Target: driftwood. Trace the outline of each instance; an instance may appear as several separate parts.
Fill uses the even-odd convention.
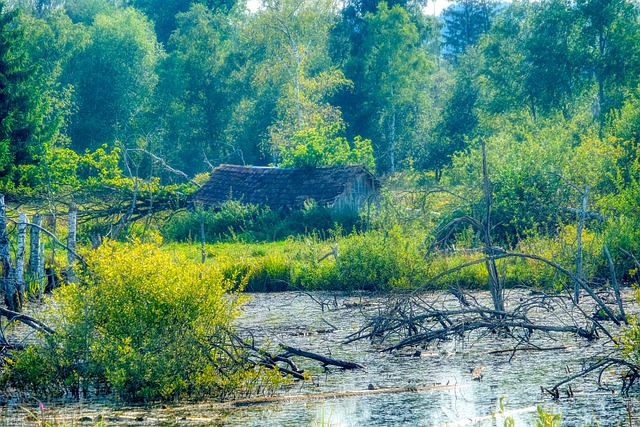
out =
[[[437,275],[420,288],[388,305],[386,309],[373,319],[359,331],[346,338],[350,342],[364,338],[384,340],[392,336],[405,335],[397,345],[384,348],[388,350],[399,348],[403,346],[444,339],[473,330],[481,328],[495,329],[500,328],[518,328],[527,331],[539,330],[550,332],[570,332],[589,339],[597,338],[596,329],[586,329],[576,324],[563,326],[551,325],[538,325],[527,318],[527,310],[547,304],[554,299],[550,296],[534,296],[510,311],[492,309],[476,304],[472,307],[460,310],[450,309],[438,309],[423,300],[421,295],[427,285],[435,283],[444,276],[473,265],[485,263],[489,257],[495,260],[509,257],[530,259],[546,263],[566,275],[583,288],[607,317],[617,324],[620,324],[618,317],[587,284],[571,272],[554,262],[539,256],[521,253],[503,252],[484,258],[465,263]],[[585,319],[607,336],[612,337],[610,333],[598,320],[591,318],[578,306],[574,306],[582,313]],[[457,296],[460,301],[470,302]],[[441,328],[434,328],[433,324],[437,325]],[[474,319],[467,316],[474,315]]]
[[[496,354],[511,353],[527,351],[552,351],[565,350],[568,348],[565,346],[547,347],[528,346],[524,347],[515,347],[510,349],[506,349],[489,351],[488,354]]]
[[[272,396],[258,397],[231,401],[221,404],[221,406],[232,406],[237,407],[273,403],[278,402],[301,401],[323,400],[341,398],[346,398],[355,396],[385,394],[392,394],[449,389],[454,388],[460,388],[460,385],[448,384],[437,384],[429,386],[417,386],[393,388],[371,388],[360,390],[333,392],[298,395]]]
[[[622,384],[621,390],[622,394],[627,395],[632,387],[640,376],[640,366],[619,358],[609,357],[604,357],[579,372],[568,377],[557,383],[549,389],[543,388],[543,391],[547,392],[555,399],[560,399],[559,387],[569,383],[579,378],[585,377],[595,371],[599,371],[598,379],[598,383],[602,388],[602,377],[604,373],[614,366],[626,368],[629,370],[621,376]],[[568,395],[570,396],[574,393],[569,389]]]

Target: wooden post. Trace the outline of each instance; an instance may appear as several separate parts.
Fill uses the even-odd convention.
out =
[[[76,260],[75,252],[76,254],[76,237],[77,215],[77,206],[73,203],[69,204],[68,221],[68,232],[67,245],[68,249],[67,254],[67,283],[76,283],[76,278],[75,274],[73,270],[73,265]]]
[[[26,239],[27,217],[25,213],[21,212],[19,213],[18,234],[17,242],[16,265],[15,269],[16,285],[17,297],[20,305],[22,305],[26,294],[25,269],[24,269],[26,249]]]
[[[201,249],[201,263],[204,264],[206,260],[206,255],[205,246],[206,242],[205,229],[205,216],[204,207],[201,205],[196,206],[196,210],[199,214],[200,224]]]
[[[2,267],[2,286],[4,293],[6,306],[9,310],[18,311],[20,308],[17,302],[16,295],[16,291],[15,276],[11,262],[10,245],[7,228],[6,208],[4,195],[0,195],[0,263]]]

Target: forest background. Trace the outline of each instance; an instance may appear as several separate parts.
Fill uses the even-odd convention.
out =
[[[0,39],[0,188],[10,202],[25,203],[54,215],[70,202],[80,205],[80,235],[86,241],[125,236],[130,224],[144,219],[141,234],[157,228],[171,240],[197,239],[202,215],[198,213],[171,215],[187,205],[189,195],[205,180],[210,169],[223,163],[304,167],[362,162],[383,179],[386,201],[376,218],[385,233],[398,223],[419,222],[408,235],[425,237],[437,233],[438,226],[465,215],[480,218],[483,207],[481,144],[486,145],[492,197],[492,234],[504,248],[548,238],[564,247],[576,244],[577,211],[584,205],[590,239],[634,253],[638,245],[638,129],[640,125],[640,30],[638,2],[628,0],[513,2],[467,0],[452,3],[438,18],[428,14],[429,4],[420,1],[398,2],[267,1],[250,11],[244,2],[72,1],[12,1],[2,3]],[[276,241],[293,235],[332,229],[336,218],[310,214],[277,228],[277,213],[233,205],[226,211],[206,214],[206,240]],[[472,245],[474,231],[459,227],[455,234],[466,248]],[[634,265],[616,249],[615,259],[631,269]],[[350,234],[354,224],[346,223],[340,233]],[[175,217],[168,224],[159,212]]]

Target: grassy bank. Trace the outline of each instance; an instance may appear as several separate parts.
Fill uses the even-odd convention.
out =
[[[214,265],[222,271],[226,279],[235,283],[236,288],[254,292],[265,292],[290,290],[399,291],[422,287],[433,290],[454,286],[470,289],[485,289],[489,278],[484,264],[480,263],[446,274],[457,267],[483,258],[483,253],[470,247],[456,246],[456,250],[443,251],[431,249],[428,235],[397,226],[390,229],[351,233],[345,236],[335,235],[328,239],[321,239],[316,236],[298,237],[276,242],[251,243],[237,242],[222,242],[204,245],[204,261],[206,265]],[[548,265],[532,260],[507,259],[498,261],[499,272],[505,286],[558,290],[571,285],[567,278]],[[572,270],[575,264],[574,229],[569,227],[555,238],[532,237],[521,241],[511,250],[542,256]],[[606,274],[606,262],[602,254],[602,238],[589,234],[585,240],[583,256],[586,276],[593,277]],[[166,243],[164,249],[180,253],[197,262],[202,260],[202,246],[195,243]],[[337,244],[338,258],[328,255]]]

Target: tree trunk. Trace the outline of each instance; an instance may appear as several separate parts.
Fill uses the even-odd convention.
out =
[[[394,112],[391,117],[390,132],[390,153],[391,173],[395,173],[396,165],[395,156],[396,146],[395,148],[396,142],[396,115]]]
[[[40,252],[40,228],[42,225],[42,217],[38,214],[33,215],[31,220],[33,225],[30,230],[30,245],[29,264],[27,276],[29,281],[35,281],[40,279],[41,275],[39,271],[41,253]]]
[[[620,320],[628,324],[621,297],[620,291],[615,272],[615,268],[609,251],[607,246],[604,244],[603,251],[605,256],[607,260],[610,273],[611,283],[619,310]]]
[[[19,213],[18,236],[17,243],[16,266],[15,270],[17,294],[20,305],[22,305],[26,294],[25,269],[24,269],[26,249],[26,239],[27,217],[25,213],[21,212]]]
[[[77,208],[75,204],[71,203],[69,206],[68,221],[68,232],[67,245],[68,249],[67,254],[67,259],[68,263],[67,270],[67,283],[76,283],[76,278],[75,273],[73,270],[73,265],[76,260],[75,252],[76,254],[76,237],[77,215]]]
[[[0,263],[2,266],[2,286],[5,296],[5,302],[8,309],[14,311],[19,311],[20,307],[18,303],[16,290],[15,275],[11,262],[10,245],[7,228],[6,208],[4,195],[0,195]]]
[[[582,197],[582,202],[577,230],[577,244],[576,267],[576,276],[579,280],[583,280],[582,268],[583,254],[583,250],[582,237],[585,219],[587,211],[587,199],[590,186],[586,185]],[[578,305],[580,297],[580,285],[577,281],[574,285],[574,302]]]
[[[491,222],[490,218],[492,198],[492,190],[491,183],[488,176],[488,169],[486,151],[486,145],[483,139],[482,142],[483,181],[485,200],[485,216],[483,222],[484,227],[483,231],[485,247],[485,253],[490,256],[494,256],[494,251],[491,239]],[[497,270],[495,259],[491,258],[486,261],[486,267],[488,272],[490,291],[494,305],[494,309],[498,312],[504,312],[504,299],[503,290]]]
[[[201,263],[204,264],[206,260],[206,257],[205,244],[206,243],[205,228],[204,207],[199,207],[200,221],[201,246]]]
[[[42,300],[45,289],[46,278],[45,273],[45,266],[44,247],[44,243],[40,241],[39,248],[39,254],[37,272],[38,270],[39,286],[39,299]]]

